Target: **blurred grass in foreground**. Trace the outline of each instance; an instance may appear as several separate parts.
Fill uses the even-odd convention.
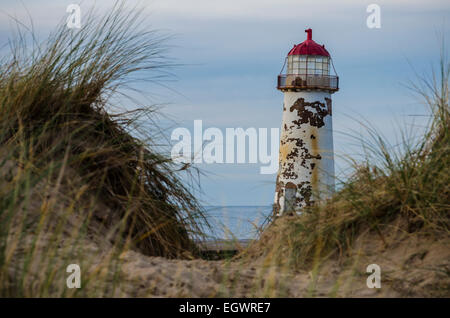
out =
[[[0,63],[0,295],[26,296],[66,295],[65,282],[61,282],[59,290],[52,290],[55,281],[66,275],[64,267],[76,260],[83,259],[91,265],[81,264],[83,268],[118,266],[115,261],[122,250],[131,247],[147,255],[170,257],[193,257],[197,252],[192,239],[203,234],[198,218],[203,218],[202,210],[190,189],[180,179],[179,170],[187,168],[175,165],[168,156],[152,149],[152,134],[159,130],[155,108],[143,106],[135,110],[112,115],[106,111],[114,97],[121,96],[135,81],[158,82],[171,64],[165,57],[165,38],[154,31],[144,30],[144,20],[137,10],[128,11],[120,1],[111,11],[101,18],[91,14],[85,19],[82,28],[71,30],[63,23],[41,44],[18,23],[18,31],[11,43],[11,52]],[[146,118],[152,127],[143,134],[149,138],[144,141],[132,136],[137,124],[136,120]],[[108,248],[97,250],[87,242],[94,237],[101,237]],[[98,255],[87,260],[83,255],[90,249]],[[27,35],[32,37],[32,47],[28,46]],[[98,269],[94,268],[90,275],[96,276]]]

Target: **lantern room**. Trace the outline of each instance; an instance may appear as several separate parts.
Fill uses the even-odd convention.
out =
[[[306,74],[319,75],[329,75],[329,66],[330,62],[329,57],[318,56],[298,55],[289,55],[287,61],[287,73],[289,74],[308,75]]]
[[[286,68],[286,74],[280,74],[278,78],[278,84],[277,88],[281,90],[323,89],[328,90],[333,92],[338,90],[338,77],[335,75],[330,75],[332,64],[330,53],[326,50],[324,45],[320,45],[312,40],[312,29],[306,29],[307,39],[303,42],[293,47],[288,54],[285,64]]]

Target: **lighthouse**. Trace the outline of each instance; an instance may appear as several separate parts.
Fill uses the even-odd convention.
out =
[[[333,112],[331,95],[339,89],[339,79],[337,75],[329,75],[332,64],[331,57],[324,45],[320,45],[312,40],[312,29],[306,29],[307,37],[305,41],[293,47],[288,54],[285,63],[286,71],[283,75],[284,66],[278,78],[277,89],[284,93],[284,98],[279,157],[279,168],[276,185],[274,208],[274,215],[291,214],[301,212],[304,207],[310,206],[319,200],[327,199],[333,193],[335,184],[334,177],[334,166],[332,116]]]

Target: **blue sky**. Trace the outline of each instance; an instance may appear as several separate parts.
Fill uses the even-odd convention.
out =
[[[394,143],[400,128],[415,123],[419,133],[425,117],[409,116],[427,113],[420,101],[404,86],[415,79],[414,70],[420,74],[429,73],[431,65],[439,62],[440,36],[450,34],[450,1],[436,1],[415,0],[378,1],[350,0],[344,1],[322,0],[309,1],[291,0],[154,0],[149,1],[126,1],[141,4],[149,15],[148,25],[175,36],[170,40],[172,58],[184,65],[175,69],[176,80],[166,83],[178,93],[159,87],[143,87],[151,94],[153,102],[167,104],[163,111],[178,122],[178,126],[192,129],[194,119],[202,119],[204,127],[232,128],[265,127],[280,127],[283,95],[275,89],[277,76],[290,49],[305,39],[304,29],[312,28],[314,41],[326,46],[333,58],[340,81],[340,91],[333,95],[333,120],[337,170],[340,174],[346,165],[340,156],[361,152],[345,134],[365,133],[352,117],[367,120]],[[259,175],[260,164],[204,164],[199,166],[208,174],[200,180],[204,193],[201,198],[207,205],[267,205],[272,203],[276,175]],[[32,17],[36,30],[43,36],[64,17],[67,5],[77,1],[22,0],[23,6],[19,1],[3,0],[0,15],[0,45],[6,43],[11,30],[10,21],[5,12],[25,21],[27,17],[26,8]],[[369,29],[366,24],[367,15],[366,8],[373,2],[381,7],[381,29]],[[102,11],[106,9],[111,1],[96,1],[86,0],[81,3],[82,13],[94,4]]]

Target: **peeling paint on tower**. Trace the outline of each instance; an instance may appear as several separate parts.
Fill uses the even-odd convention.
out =
[[[323,46],[319,45],[312,40],[312,31],[307,29],[308,39],[292,49],[287,58],[287,74],[278,76],[278,89],[284,93],[282,128],[280,140],[279,169],[276,183],[274,209],[274,215],[289,214],[301,212],[302,208],[312,205],[315,201],[328,197],[334,190],[334,163],[332,125],[332,105],[331,94],[338,90],[338,76],[329,76],[330,56]]]

